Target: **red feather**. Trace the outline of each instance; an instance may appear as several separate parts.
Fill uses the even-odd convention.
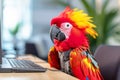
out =
[[[48,55],[48,61],[50,65],[50,66],[55,68],[60,69],[60,62],[59,58],[58,53],[54,47],[52,47],[49,52]]]
[[[82,52],[87,50],[84,48],[84,50],[81,48],[75,48],[77,49],[73,49],[70,54],[70,66],[72,70],[73,75],[80,79],[81,80],[86,80],[87,77],[89,80],[104,80],[100,73],[99,68],[95,67],[91,62],[91,61],[86,55],[82,54]],[[86,60],[87,62],[88,63],[85,62]]]

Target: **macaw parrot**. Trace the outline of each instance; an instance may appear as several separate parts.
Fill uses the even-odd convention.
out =
[[[48,55],[48,61],[51,67],[53,67],[62,70],[62,71],[72,75],[76,77],[81,80],[103,80],[103,78],[100,72],[99,67],[97,63],[93,57],[89,50],[89,42],[87,37],[87,33],[88,34],[94,38],[96,38],[98,35],[96,31],[94,29],[96,26],[91,22],[93,22],[89,16],[81,10],[77,9],[71,9],[70,7],[66,7],[64,11],[60,13],[57,17],[54,17],[51,21],[50,37],[52,41],[54,44],[54,46],[50,48]]]

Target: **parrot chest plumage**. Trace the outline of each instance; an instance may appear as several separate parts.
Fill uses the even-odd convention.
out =
[[[71,48],[70,50],[62,52],[58,52],[59,54],[60,63],[61,69],[63,72],[67,73],[72,75],[72,72],[70,66],[70,53],[72,50]],[[90,53],[89,55],[88,51],[82,51],[82,54],[80,55],[83,55],[90,59],[91,60],[91,64],[92,64],[97,68],[99,68],[97,63],[94,59],[94,58]],[[84,58],[83,57],[83,59],[84,59]]]
[[[78,79],[87,80],[103,80],[103,79],[100,73],[98,65],[94,58],[90,53],[88,50],[89,49],[81,48],[70,49],[66,51],[57,51],[54,46],[53,48],[51,48],[49,55],[48,60],[51,65],[51,67],[54,67],[58,69],[62,69],[60,70],[66,73],[74,76],[80,78]]]
[[[71,51],[71,48],[70,50],[63,52],[58,52],[59,54],[60,62],[61,70],[66,73],[71,74],[71,72],[69,60],[69,55]]]

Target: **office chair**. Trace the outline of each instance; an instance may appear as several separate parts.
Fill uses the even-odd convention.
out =
[[[98,47],[95,52],[94,56],[98,63],[100,67],[101,74],[103,75],[104,79],[105,80],[120,80],[120,46],[114,46],[102,45]]]
[[[117,75],[117,80],[120,80],[120,61],[119,63],[119,67]]]

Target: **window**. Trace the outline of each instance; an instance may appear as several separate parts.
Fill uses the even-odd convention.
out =
[[[19,38],[25,39],[29,37],[31,32],[31,20],[30,5],[30,0],[23,0],[25,1],[19,0],[4,0],[3,16],[3,40],[8,41],[10,41],[12,37],[9,32],[10,29],[15,27],[18,22],[19,24],[19,22],[23,24],[21,29],[20,31],[18,34],[19,36],[20,37],[16,36]],[[20,33],[21,33],[23,34],[19,34]]]
[[[9,46],[4,44],[9,43],[11,43],[13,39],[13,37],[10,33],[10,29],[14,29],[17,24],[19,23],[23,24],[22,25],[19,30],[16,36],[17,39],[20,40],[25,40],[29,38],[32,31],[31,18],[31,8],[30,10],[31,6],[31,0],[23,0],[25,1],[21,0],[2,0],[4,1],[3,4],[3,26],[2,31],[3,35],[2,33],[3,45],[3,49],[5,46],[5,48]]]

